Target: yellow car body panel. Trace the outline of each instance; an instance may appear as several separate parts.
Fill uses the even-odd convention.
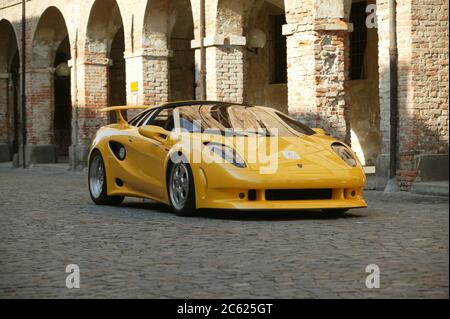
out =
[[[279,150],[290,149],[302,155],[300,160],[285,159],[278,151],[278,168],[274,174],[261,174],[258,164],[249,164],[243,169],[226,162],[189,162],[194,179],[196,208],[258,210],[340,209],[362,208],[368,207],[362,195],[366,179],[362,166],[356,158],[357,166],[352,168],[331,150],[331,144],[338,141],[321,133],[308,136],[292,138],[276,137],[267,137],[278,139]],[[121,123],[104,126],[99,130],[92,141],[89,157],[93,150],[97,150],[102,154],[107,178],[107,194],[111,196],[125,196],[145,198],[169,204],[167,181],[167,171],[171,153],[181,149],[183,138],[170,138],[170,132],[167,132],[168,139],[163,142],[143,136],[136,127]],[[296,200],[267,200],[265,190],[281,190],[297,189],[331,189],[332,194],[330,199]],[[199,133],[180,133],[180,135],[187,134],[194,140],[199,140],[190,151],[201,155],[204,140],[212,141],[217,140],[223,142],[223,137],[205,136]],[[126,159],[121,161],[114,155],[109,145],[110,140],[126,145]],[[237,152],[247,161],[247,154],[237,148]],[[250,189],[256,196],[250,200],[248,196]],[[192,158],[196,154],[183,154],[187,159]],[[228,146],[237,147],[228,141]],[[125,110],[126,106],[115,110]],[[119,186],[117,180],[121,181]]]

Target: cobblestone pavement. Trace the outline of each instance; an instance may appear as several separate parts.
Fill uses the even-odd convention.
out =
[[[385,196],[379,192],[371,191],[365,192],[370,208],[351,212],[347,217],[333,218],[317,212],[248,214],[207,212],[198,217],[184,218],[175,215],[162,205],[127,198],[122,207],[100,207],[93,204],[88,195],[86,174],[45,168],[21,169],[0,168],[0,297],[83,298],[87,297],[192,298],[250,297],[301,298],[404,297],[449,298],[449,215],[448,198],[426,197],[402,193]],[[80,265],[81,289],[65,288],[66,264]],[[365,267],[369,264],[377,264],[380,269],[380,289],[367,289]]]

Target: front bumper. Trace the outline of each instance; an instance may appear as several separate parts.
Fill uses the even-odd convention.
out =
[[[240,169],[218,169],[212,166],[207,168],[201,167],[194,169],[194,178],[196,182],[196,208],[227,209],[252,210],[290,210],[313,209],[341,209],[364,208],[368,205],[363,198],[363,190],[365,182],[364,172],[360,168],[323,172],[304,172],[281,171],[276,174],[265,175],[255,171]],[[324,199],[308,199],[270,200],[266,198],[266,191],[275,189],[331,189],[332,193],[330,198]],[[253,192],[253,196],[249,197],[249,191]]]

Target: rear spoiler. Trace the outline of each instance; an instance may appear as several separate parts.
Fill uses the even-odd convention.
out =
[[[113,107],[109,107],[101,109],[100,111],[106,112],[110,112],[115,111],[118,124],[126,125],[128,123],[127,122],[123,117],[121,111],[125,110],[134,109],[147,109],[152,107],[150,106],[111,106]]]

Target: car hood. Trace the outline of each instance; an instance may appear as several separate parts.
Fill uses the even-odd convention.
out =
[[[336,170],[351,169],[331,148],[331,144],[338,141],[327,136],[312,135],[306,136],[299,137],[261,137],[249,136],[234,138],[219,136],[212,136],[202,141],[207,142],[209,141],[224,144],[235,149],[246,162],[248,169],[255,170],[260,170],[265,167],[274,169],[274,164],[277,169],[290,170],[298,171],[300,169],[305,172],[317,173],[320,172],[324,173]]]

